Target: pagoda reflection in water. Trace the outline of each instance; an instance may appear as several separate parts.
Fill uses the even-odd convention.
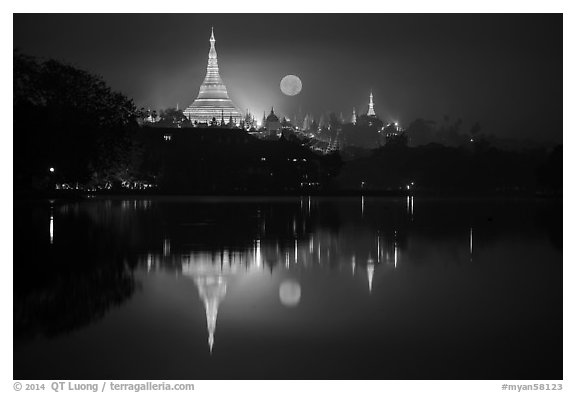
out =
[[[219,307],[226,297],[230,282],[235,277],[255,271],[282,269],[289,270],[306,269],[315,267],[343,266],[345,260],[349,260],[336,237],[327,232],[317,232],[305,240],[293,239],[291,245],[277,241],[263,243],[260,239],[255,240],[252,247],[242,250],[194,251],[171,253],[169,239],[164,239],[162,252],[148,254],[140,259],[140,264],[147,266],[148,273],[154,270],[174,270],[183,277],[190,278],[196,286],[205,308],[209,350],[212,354],[215,341],[216,327]],[[360,258],[357,264],[357,255],[350,256],[353,262],[352,271],[348,273],[352,279],[356,273],[357,265],[363,266],[366,273],[368,292],[372,293],[374,276],[377,269],[383,268],[394,269],[397,264],[397,244],[393,243],[395,249],[386,252],[381,244],[385,241],[378,235],[374,242],[375,248],[369,253],[376,253],[377,257]],[[300,299],[300,288],[298,282],[292,282],[291,290],[296,291],[294,301],[286,302],[286,298],[280,289],[280,298],[282,305],[296,306]],[[391,254],[395,255],[395,260],[386,256]]]
[[[182,275],[193,279],[198,289],[200,296],[204,303],[206,315],[208,335],[208,342],[211,354],[214,344],[214,338],[219,304],[222,302],[226,294],[228,278],[232,275],[237,274],[240,268],[240,264],[224,264],[217,263],[207,255],[203,255],[197,259],[182,263]]]

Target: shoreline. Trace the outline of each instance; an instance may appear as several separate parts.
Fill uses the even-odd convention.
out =
[[[403,198],[407,197],[451,199],[512,199],[516,198],[529,199],[563,200],[563,194],[556,192],[475,192],[453,191],[419,191],[415,192],[397,191],[374,191],[368,190],[360,191],[314,192],[305,193],[289,192],[280,193],[276,192],[214,193],[188,193],[166,192],[136,192],[132,190],[128,192],[77,192],[73,191],[34,193],[14,195],[14,201],[39,200],[53,199],[62,200],[116,199],[126,198],[135,199],[158,198],[224,198],[228,199],[237,198],[272,198],[276,199],[302,197],[329,198],[346,198],[365,197],[388,198]]]

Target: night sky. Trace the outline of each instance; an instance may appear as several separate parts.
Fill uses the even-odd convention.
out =
[[[464,132],[478,120],[484,132],[509,137],[562,142],[562,14],[433,14],[429,15],[353,14],[143,14],[139,15],[75,14],[25,15],[14,15],[14,47],[27,54],[61,60],[100,75],[113,88],[132,98],[138,106],[159,109],[180,105],[182,110],[194,100],[205,74],[209,47],[210,26],[214,26],[220,71],[231,98],[242,111],[250,110],[258,119],[273,106],[278,114],[290,117],[299,109],[318,118],[321,113],[332,111],[349,119],[354,106],[359,113],[366,113],[370,89],[374,94],[376,114],[385,120],[398,121],[405,127],[416,118],[441,121],[445,115],[463,120]],[[279,89],[280,79],[287,74],[296,74],[302,79],[303,91],[293,97],[284,96]]]

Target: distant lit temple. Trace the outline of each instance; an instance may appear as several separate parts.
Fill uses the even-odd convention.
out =
[[[225,85],[220,76],[215,45],[214,33],[212,28],[212,33],[210,39],[210,47],[207,70],[206,76],[200,88],[198,96],[195,100],[183,113],[192,123],[202,123],[211,124],[213,119],[230,118],[237,124],[242,120],[243,116],[230,99]]]
[[[368,111],[364,114],[357,116],[356,115],[355,109],[353,109],[353,115],[352,124],[360,126],[376,127],[380,133],[385,124],[377,115],[374,108],[374,98],[371,90],[369,97]]]
[[[370,92],[370,96],[369,107],[367,114],[367,116],[377,117],[374,109],[373,96],[372,92]]]

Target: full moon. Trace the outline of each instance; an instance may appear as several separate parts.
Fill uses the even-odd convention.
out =
[[[279,290],[279,294],[280,300],[283,305],[287,307],[293,307],[298,305],[300,301],[301,293],[301,288],[299,283],[295,281],[291,280],[286,280],[281,283]]]
[[[281,90],[285,95],[292,96],[299,94],[302,88],[302,83],[299,77],[294,75],[287,75],[282,78],[280,85]]]

